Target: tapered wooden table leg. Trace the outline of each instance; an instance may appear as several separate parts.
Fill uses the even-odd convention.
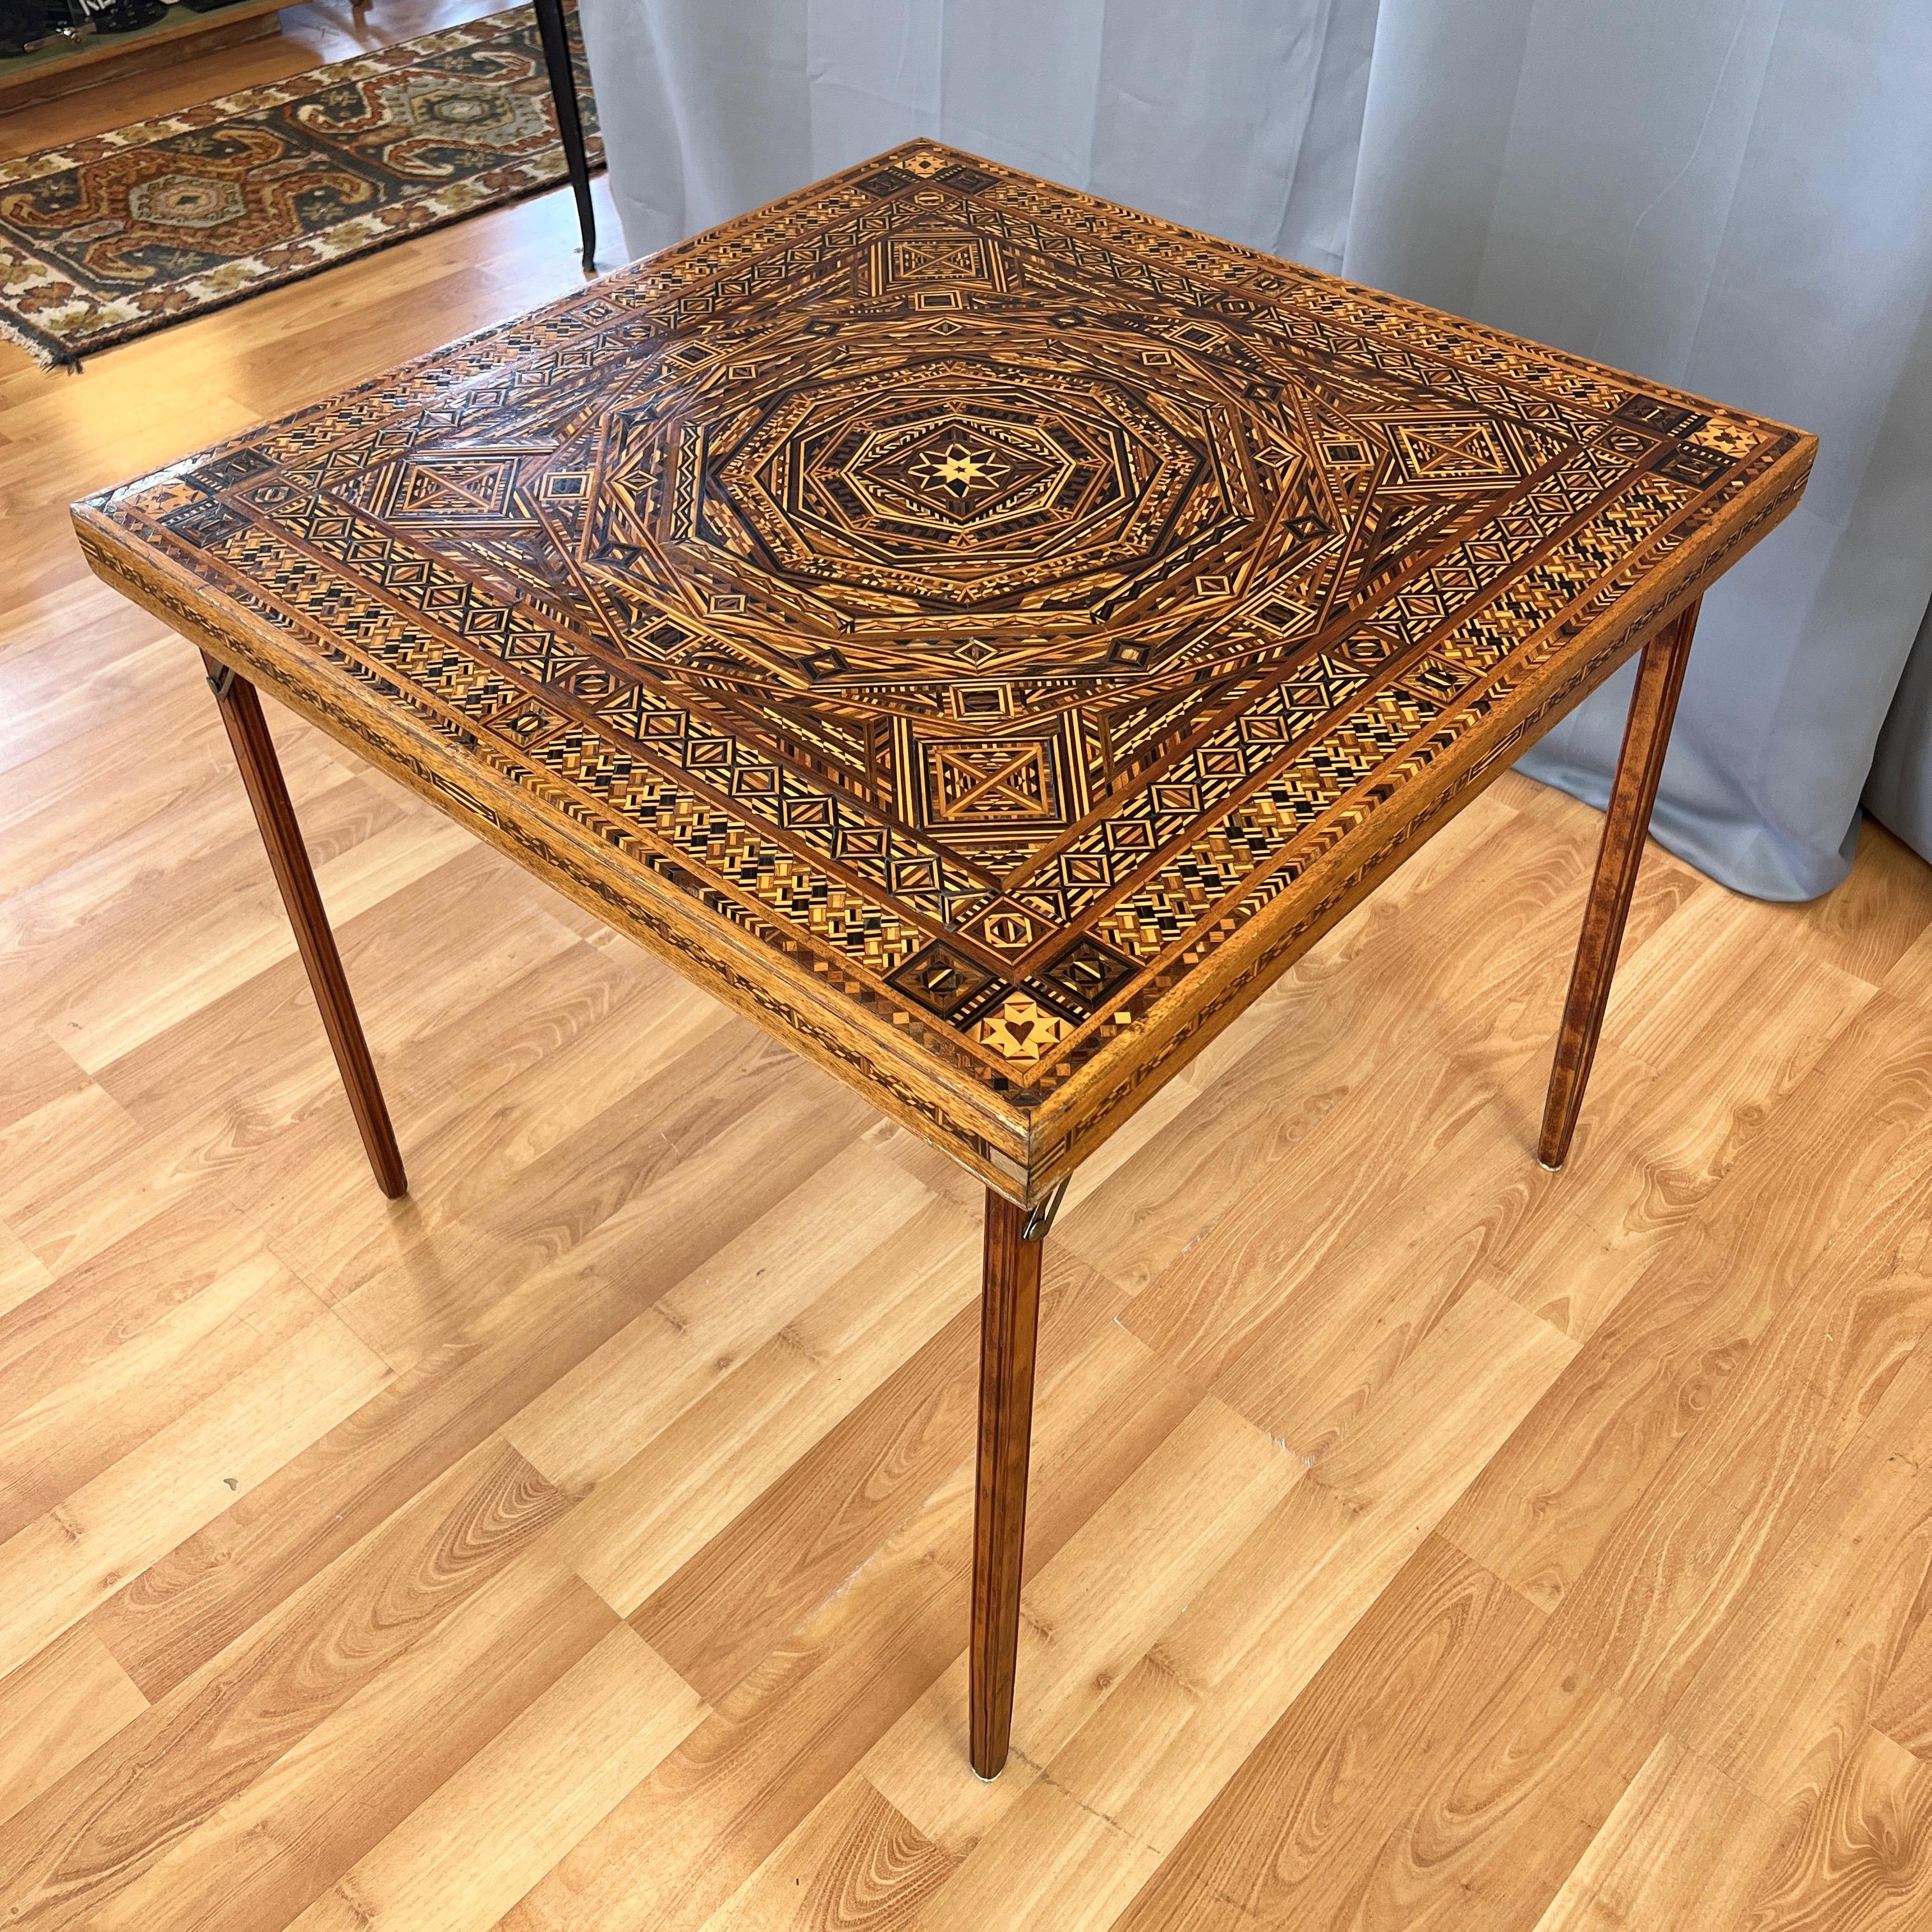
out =
[[[1599,856],[1588,900],[1548,1091],[1538,1149],[1539,1160],[1546,1168],[1558,1169],[1567,1156],[1599,1036],[1697,618],[1699,604],[1695,602],[1648,641],[1642,652],[1606,813]]]
[[[970,1659],[970,1760],[974,1770],[984,1780],[998,1776],[1008,1756],[1015,1684],[1043,1231],[1028,1239],[1028,1213],[988,1190],[986,1208],[981,1369]]]
[[[380,1186],[392,1198],[404,1196],[408,1184],[393,1130],[256,692],[252,686],[204,652],[203,659],[362,1137]]]

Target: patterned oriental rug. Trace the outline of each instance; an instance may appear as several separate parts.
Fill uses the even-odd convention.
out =
[[[468,214],[546,189],[566,178],[534,16],[526,5],[0,165],[0,332],[52,366],[317,272]],[[569,16],[584,123],[593,166],[602,158],[574,13]]]

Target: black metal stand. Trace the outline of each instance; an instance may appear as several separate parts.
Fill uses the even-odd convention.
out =
[[[578,96],[565,22],[562,0],[533,0],[549,82],[570,179],[578,212],[583,244],[582,266],[586,275],[594,274],[596,230]]]

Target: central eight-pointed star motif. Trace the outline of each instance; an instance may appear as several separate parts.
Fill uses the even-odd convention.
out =
[[[941,453],[922,452],[911,466],[914,475],[944,488],[962,503],[976,487],[984,487],[1006,472],[1006,466],[956,441],[949,442]]]
[[[842,439],[823,486],[848,488],[863,514],[884,529],[896,524],[914,544],[957,545],[1051,501],[1078,470],[1081,459],[1038,428],[1014,419],[934,412],[926,406],[907,420],[904,410],[892,414],[869,430],[861,425]]]

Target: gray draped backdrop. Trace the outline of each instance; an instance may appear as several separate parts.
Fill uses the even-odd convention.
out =
[[[1932,0],[580,0],[613,188],[631,254],[644,254],[908,138],[926,136],[1816,431],[1821,454],[1805,501],[1707,600],[1653,827],[1663,842],[1726,884],[1768,898],[1807,898],[1846,872],[1860,802],[1932,857]],[[1601,804],[1618,739],[1627,678],[1586,703],[1524,761],[1533,774]]]

